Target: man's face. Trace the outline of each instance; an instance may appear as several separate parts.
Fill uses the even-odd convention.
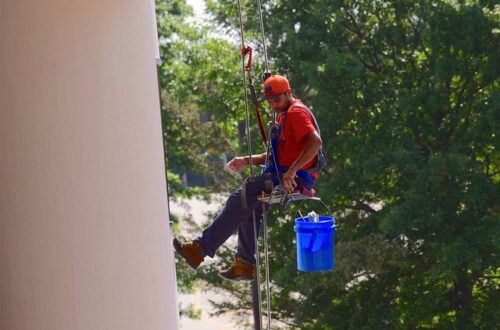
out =
[[[273,111],[279,113],[288,109],[289,105],[289,97],[290,99],[289,92],[285,93],[281,94],[277,97],[268,101],[269,104]]]

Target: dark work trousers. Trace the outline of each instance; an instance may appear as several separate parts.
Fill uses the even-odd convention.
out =
[[[257,233],[259,233],[260,225],[262,217],[262,205],[257,199],[260,194],[265,191],[270,194],[272,187],[272,176],[269,174],[255,176],[253,181],[248,180],[246,186],[246,194],[247,208],[242,207],[241,188],[237,190],[230,196],[221,212],[216,216],[212,222],[203,232],[202,236],[196,239],[202,246],[205,254],[213,258],[217,249],[238,229],[238,240],[237,255],[249,263],[255,264],[255,248],[253,222],[253,211],[255,211],[257,226]]]

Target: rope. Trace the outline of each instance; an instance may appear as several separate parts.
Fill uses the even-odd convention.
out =
[[[257,0],[259,19],[261,34],[263,48],[265,69],[265,73],[269,73],[269,70],[267,52],[266,43],[264,30],[263,19],[260,0]],[[263,76],[266,77],[266,75]]]
[[[255,98],[255,90],[253,86],[253,82],[251,76],[251,48],[245,46],[241,5],[240,0],[237,0],[240,26],[240,32],[242,48],[242,71],[243,89],[245,105],[245,112],[248,152],[249,156],[250,178],[253,178],[253,169],[249,114],[248,107],[248,103],[247,86],[245,77],[247,71],[252,91],[252,97]],[[271,330],[271,316],[270,295],[269,272],[268,246],[267,229],[267,212],[265,203],[262,201],[263,215],[264,237],[265,261],[265,276],[266,284],[267,312],[268,330]],[[262,329],[262,303],[259,277],[260,269],[259,264],[258,237],[255,210],[253,214],[254,239],[256,262],[256,282],[258,294],[258,307],[259,325],[258,329]],[[263,77],[264,81],[270,76],[263,22],[261,6],[260,0],[257,0],[261,33],[263,47],[265,71]],[[258,104],[255,104],[263,142],[265,143],[266,138],[262,123],[258,109]],[[269,156],[269,146],[271,143],[270,134],[267,143],[267,156]],[[245,67],[245,55],[249,53],[249,61]],[[272,122],[274,127],[276,114],[272,113]],[[281,180],[278,173],[278,177],[281,185]],[[266,157],[266,164],[267,166],[268,157]],[[276,165],[276,160],[274,160]]]
[[[253,178],[252,153],[251,141],[250,128],[249,120],[248,101],[247,88],[245,76],[246,69],[244,56],[242,56],[242,70],[243,90],[244,98],[245,112],[246,124],[247,142],[249,159],[250,177]],[[241,6],[240,0],[237,1],[238,7],[239,18],[240,24],[240,34],[241,38],[242,48],[243,50],[245,48],[245,44],[243,30],[243,24]]]
[[[253,178],[253,169],[251,141],[249,120],[248,101],[246,79],[245,79],[247,68],[245,65],[245,59],[244,55],[243,50],[246,49],[245,45],[243,27],[243,22],[242,15],[241,4],[240,0],[237,1],[238,7],[238,12],[240,24],[240,32],[242,47],[242,72],[243,88],[245,108],[246,127],[247,137],[248,152],[249,156],[250,178]],[[256,273],[255,278],[257,290],[258,310],[258,314],[259,324],[255,324],[256,329],[262,329],[262,304],[260,284],[259,274],[260,272],[260,264],[258,248],[258,235],[257,230],[256,215],[254,210],[253,213],[253,218],[254,240],[255,247],[256,267]],[[252,63],[249,60],[248,69]]]
[[[265,148],[267,139],[259,109],[259,104],[255,90],[251,74],[252,64],[252,55],[253,49],[249,46],[242,48],[241,54],[244,58],[248,54],[248,62],[245,68],[246,73],[247,72],[250,89],[252,99],[252,103],[254,104],[256,115],[257,118],[262,140]]]
[[[271,330],[271,312],[270,299],[269,266],[268,248],[267,225],[267,211],[265,205],[265,201],[262,202],[263,214],[264,238],[265,262],[265,271],[266,293],[267,314],[267,319],[268,323],[267,330]],[[275,111],[271,111],[271,116],[272,120],[269,129],[267,145],[266,152],[266,157],[265,168],[267,168],[270,156],[269,154],[270,152],[276,165],[277,159],[274,159],[274,153],[272,150],[272,131],[275,126],[276,120],[276,116],[274,112]],[[276,167],[276,174],[278,178],[280,188],[282,186],[282,182],[279,173]],[[269,75],[267,67],[267,54],[266,57],[266,72],[264,75],[264,81],[267,74]],[[271,193],[271,199],[275,193],[276,193],[274,189]],[[260,0],[259,2],[259,12],[260,10]],[[265,47],[264,49],[264,54],[266,54]]]
[[[268,239],[267,218],[267,214],[266,203],[262,202],[263,217],[262,221],[263,227],[264,250],[265,262],[265,271],[266,293],[267,320],[268,322],[267,330],[271,330],[271,313],[270,290],[270,285],[269,262],[269,258]]]
[[[255,251],[256,267],[255,284],[257,288],[258,312],[258,328],[256,323],[255,325],[257,329],[262,329],[262,303],[260,283],[259,275],[260,273],[260,261],[258,247],[258,240],[257,223],[255,211],[253,213],[253,225],[254,235]]]
[[[268,147],[266,150],[266,157],[265,168],[267,169],[269,164],[270,158],[270,153],[273,159],[274,168],[278,181],[280,187],[282,187],[282,182],[277,165],[277,161],[278,161],[275,156],[272,143],[272,132],[276,125],[276,116],[274,112],[273,110],[271,116],[272,120],[269,128],[267,145]]]

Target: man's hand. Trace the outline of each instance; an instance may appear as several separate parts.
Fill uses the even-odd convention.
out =
[[[236,157],[234,158],[225,165],[231,170],[236,172],[240,171],[245,168],[248,164],[248,162],[247,157]]]
[[[297,171],[290,169],[282,176],[282,188],[287,191],[290,192],[291,192],[296,188],[297,184],[295,180],[296,174]]]

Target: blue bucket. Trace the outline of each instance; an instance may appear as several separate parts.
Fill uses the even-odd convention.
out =
[[[296,233],[297,259],[298,270],[307,272],[326,271],[334,269],[334,233],[336,228],[333,217],[327,216],[320,216],[318,222],[311,222],[308,217],[300,218],[295,219],[295,225],[294,229]]]

